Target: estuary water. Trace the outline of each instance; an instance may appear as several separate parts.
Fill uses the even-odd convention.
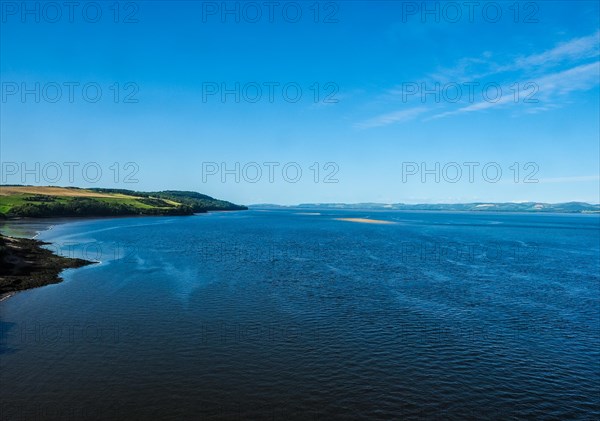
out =
[[[246,212],[214,213],[185,217],[154,217],[63,221],[38,235],[60,254],[92,260],[98,264],[63,272],[64,282],[16,294],[0,304],[0,419],[143,419],[164,420],[201,419],[321,420],[342,419],[600,419],[600,217],[591,215],[459,213],[255,209]],[[369,218],[392,223],[367,224],[343,218]]]

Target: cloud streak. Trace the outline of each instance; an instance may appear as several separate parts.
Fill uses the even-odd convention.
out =
[[[600,175],[591,175],[589,176],[582,176],[562,177],[550,178],[540,179],[538,183],[572,183],[581,182],[596,181],[600,181]]]
[[[422,121],[426,121],[513,105],[531,105],[525,112],[534,113],[556,109],[560,106],[558,99],[564,102],[565,96],[578,91],[585,91],[596,87],[600,82],[600,63],[597,59],[600,55],[600,30],[593,34],[569,40],[543,52],[513,58],[509,64],[499,65],[491,60],[492,54],[487,52],[480,58],[462,58],[454,68],[445,69],[428,77],[429,81],[426,85],[430,88],[437,83],[451,82],[456,83],[473,82],[491,76],[512,72],[523,73],[518,77],[510,77],[511,81],[506,81],[502,87],[503,92],[510,92],[495,101],[480,101],[466,105],[461,101],[451,104],[457,108],[441,112],[425,117]],[[382,114],[356,124],[355,127],[365,129],[385,126],[409,121],[428,112],[433,111],[432,107],[419,106]],[[513,95],[511,87],[518,79],[526,83],[534,83],[537,90],[527,101]],[[402,90],[396,87],[387,91],[388,97],[397,100],[402,94]],[[570,65],[570,68],[551,72],[558,65]],[[539,75],[532,78],[532,73]],[[419,98],[418,94],[411,98]],[[436,104],[436,110],[440,104]]]
[[[547,75],[539,79],[533,81],[538,88],[539,96],[535,98],[537,104],[540,100],[545,101],[544,108],[548,109],[553,108],[549,105],[559,96],[564,96],[576,91],[582,91],[590,89],[599,84],[600,72],[600,62],[596,62],[590,64],[582,65],[563,71]],[[497,102],[483,101],[455,110],[442,113],[429,117],[425,121],[439,118],[497,107],[511,103],[516,104],[514,97],[509,95],[501,98]]]
[[[423,107],[418,107],[414,108],[383,114],[378,116],[364,121],[356,124],[355,127],[363,129],[378,127],[389,125],[394,123],[405,122],[413,119],[427,111],[427,108]]]

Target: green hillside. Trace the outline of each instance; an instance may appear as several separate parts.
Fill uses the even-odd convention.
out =
[[[61,217],[84,216],[115,216],[138,215],[188,215],[210,211],[244,210],[246,207],[213,198],[209,196],[194,192],[167,191],[163,192],[140,192],[128,190],[64,188],[60,187],[10,186],[0,186],[0,218],[27,217]]]

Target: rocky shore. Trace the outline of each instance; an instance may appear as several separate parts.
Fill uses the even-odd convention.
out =
[[[68,258],[54,254],[53,252],[42,247],[47,243],[31,239],[9,237],[0,234],[0,301],[19,291],[61,282],[62,280],[59,275],[64,269],[80,267],[95,263],[84,259]]]

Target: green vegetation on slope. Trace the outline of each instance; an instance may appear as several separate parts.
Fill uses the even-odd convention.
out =
[[[101,216],[154,215],[188,215],[210,211],[242,210],[247,208],[194,192],[184,192],[174,191],[149,193],[126,190],[102,189],[89,189],[23,186],[0,186],[0,217],[46,217]]]
[[[103,189],[99,188],[89,190],[101,193],[115,193],[125,195],[151,198],[155,198],[178,203],[191,207],[194,213],[210,211],[245,210],[248,208],[225,201],[216,199],[200,193],[188,191],[171,191],[171,190],[156,192],[142,192],[119,189]]]

